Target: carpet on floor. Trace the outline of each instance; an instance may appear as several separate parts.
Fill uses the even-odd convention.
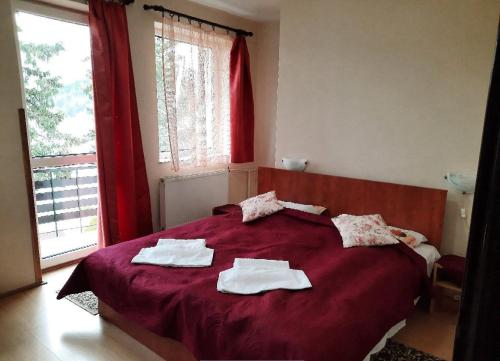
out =
[[[444,361],[426,353],[396,342],[389,339],[384,349],[373,355],[371,357],[370,361]],[[98,315],[98,298],[90,291],[79,293],[66,296],[65,298],[93,315]]]
[[[96,296],[91,291],[81,292],[83,293],[72,294],[65,297],[65,298],[86,311],[94,315],[98,315],[98,300]]]
[[[393,341],[389,339],[384,349],[373,355],[371,357],[370,361],[445,361],[443,360],[431,355],[415,349],[400,343]]]

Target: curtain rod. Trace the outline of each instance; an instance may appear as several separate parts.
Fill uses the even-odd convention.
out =
[[[107,2],[114,2],[118,3],[122,5],[129,5],[135,2],[135,0],[110,0]],[[74,2],[84,4],[89,4],[89,0],[73,0]],[[33,1],[37,2],[40,0],[35,0]],[[42,2],[44,1],[42,0],[41,0]],[[56,5],[56,6],[60,7],[57,5]]]
[[[218,27],[223,29],[227,31],[232,31],[238,35],[249,36],[250,38],[254,34],[241,29],[234,28],[213,22],[199,18],[195,17],[168,9],[162,6],[156,5],[148,5],[146,4],[143,6],[144,10],[152,10],[164,13],[168,13],[171,17],[176,16],[179,18],[182,17],[187,19],[190,23],[194,21],[200,24],[203,23],[212,26],[212,28]]]

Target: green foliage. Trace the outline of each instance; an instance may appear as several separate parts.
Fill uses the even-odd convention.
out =
[[[46,70],[48,64],[53,57],[58,55],[64,48],[61,43],[52,44],[37,44],[25,42],[21,44],[21,52],[23,61],[24,89],[26,100],[26,113],[28,121],[28,128],[30,139],[31,156],[36,157],[65,154],[71,153],[71,148],[95,139],[95,132],[91,131],[87,134],[79,137],[63,132],[58,127],[65,118],[64,112],[56,109],[64,107],[70,113],[76,113],[78,108],[84,107],[89,114],[93,116],[92,101],[92,88],[91,73],[85,75],[89,80],[64,86],[61,82],[61,78]],[[81,93],[88,100],[81,104]],[[88,58],[82,60],[88,61]]]
[[[55,99],[63,87],[60,77],[52,74],[44,68],[53,57],[58,55],[64,48],[61,43],[52,44],[38,44],[23,42],[21,46],[26,103],[31,152],[33,157],[65,154],[69,153],[72,147],[85,143],[94,134],[89,134],[83,137],[76,137],[58,129],[59,124],[63,121],[65,116],[63,112],[56,110]],[[82,89],[85,94],[90,90]]]

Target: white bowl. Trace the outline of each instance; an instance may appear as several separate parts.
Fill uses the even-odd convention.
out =
[[[306,159],[285,158],[284,159],[283,157],[282,162],[283,164],[285,169],[293,171],[304,171],[308,163],[308,160]]]

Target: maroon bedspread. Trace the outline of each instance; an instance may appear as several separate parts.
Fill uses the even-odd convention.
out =
[[[103,249],[91,254],[80,263],[57,297],[61,298],[69,294],[91,290],[104,302],[127,318],[160,335],[170,337],[183,342],[198,359],[287,359],[353,361],[362,360],[389,328],[409,315],[413,308],[413,300],[420,295],[426,281],[425,260],[403,244],[392,246],[342,249],[340,235],[328,217],[311,215],[298,211],[286,210],[249,224],[241,223],[241,210],[236,206],[224,208],[225,214],[211,217],[183,226]],[[297,291],[277,290],[258,295],[247,296],[218,293],[216,286],[219,272],[231,267],[235,257],[245,257],[289,260],[291,267],[304,270],[313,285],[312,289]],[[207,246],[215,249],[213,266],[208,268],[166,268],[148,265],[136,265],[129,263],[142,247],[153,246],[160,237],[191,238],[206,238]]]

